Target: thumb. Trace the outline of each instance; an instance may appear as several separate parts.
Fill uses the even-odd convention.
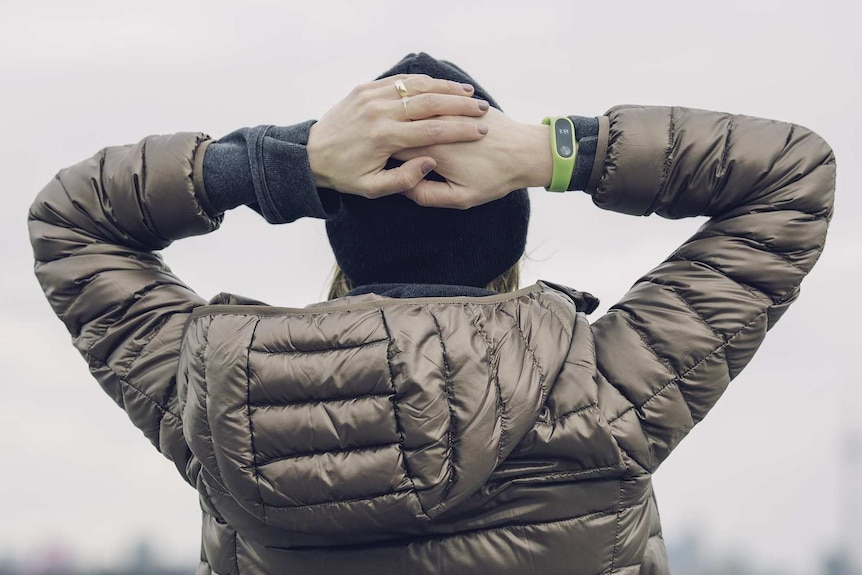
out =
[[[384,196],[409,190],[415,187],[423,180],[424,176],[431,172],[436,166],[436,162],[433,158],[425,156],[411,159],[396,168],[379,170],[372,178],[370,188],[374,197]]]
[[[448,181],[443,182],[428,180],[422,180],[414,187],[402,193],[402,194],[421,206],[426,207],[465,209],[472,207],[466,203],[465,193],[458,194],[459,190]]]

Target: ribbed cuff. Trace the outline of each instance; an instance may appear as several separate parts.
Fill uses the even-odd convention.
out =
[[[333,190],[316,189],[308,159],[306,147],[309,131],[314,120],[288,127],[264,126],[240,129],[210,145],[204,157],[203,177],[209,200],[216,210],[223,211],[245,204],[259,213],[271,224],[289,223],[303,217],[330,218],[339,210],[341,196]]]
[[[593,167],[597,146],[599,131],[599,118],[593,117],[569,116],[574,125],[576,138],[578,142],[576,164],[567,191],[581,191],[586,190]]]

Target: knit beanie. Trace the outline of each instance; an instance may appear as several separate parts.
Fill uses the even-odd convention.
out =
[[[524,252],[530,211],[529,197],[526,189],[519,189],[497,200],[465,210],[424,207],[399,194],[371,200],[353,194],[343,194],[340,211],[326,223],[327,234],[338,265],[355,286],[392,282],[443,284],[483,287],[514,265]],[[408,55],[379,78],[400,74],[426,74],[433,77],[472,84],[475,88],[474,97],[487,100],[492,107],[501,108],[464,70],[451,63],[420,53]],[[401,164],[396,160],[390,160],[387,169]],[[442,180],[434,171],[427,178]]]

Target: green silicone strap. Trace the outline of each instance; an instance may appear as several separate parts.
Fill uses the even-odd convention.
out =
[[[569,117],[545,117],[541,122],[551,128],[551,150],[553,161],[552,183],[545,190],[553,192],[563,192],[567,191],[575,167],[577,154],[577,141],[573,123]]]

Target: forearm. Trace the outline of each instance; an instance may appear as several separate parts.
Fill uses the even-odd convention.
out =
[[[553,171],[553,164],[551,152],[551,132],[548,126],[540,124],[521,124],[520,129],[520,136],[515,138],[515,147],[513,154],[515,165],[519,166],[521,173],[515,184],[518,188],[539,187],[549,187]],[[601,138],[607,139],[606,117],[604,120],[604,133],[600,132],[600,117],[569,116],[574,125],[577,142],[577,153],[575,165],[568,187],[568,191],[587,190],[594,167],[597,150]]]
[[[303,217],[327,218],[335,213],[340,205],[338,193],[332,190],[316,187],[306,147],[312,121],[287,127],[263,126],[240,129],[211,144],[207,149],[203,165],[203,179],[207,197],[218,214],[245,204],[260,213],[271,224],[287,223]]]

